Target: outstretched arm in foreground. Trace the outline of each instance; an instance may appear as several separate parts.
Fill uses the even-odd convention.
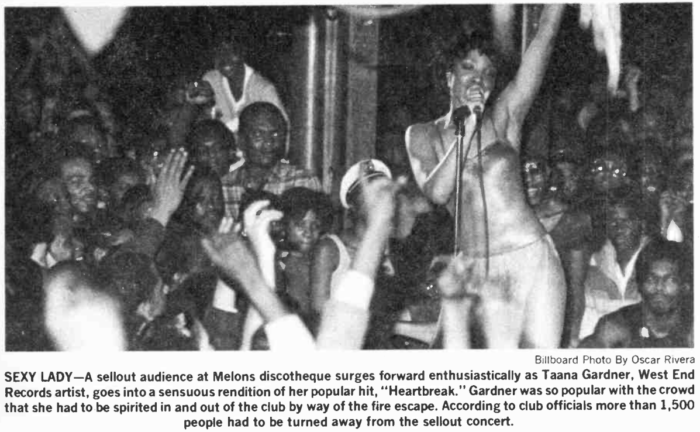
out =
[[[392,229],[392,223],[395,209],[396,193],[405,183],[405,177],[395,181],[386,178],[374,179],[371,183],[363,182],[362,186],[365,216],[367,223],[367,230],[360,241],[350,269],[324,307],[317,343],[318,349],[362,349],[370,315],[369,307],[374,291],[375,276],[382,261],[385,248]]]

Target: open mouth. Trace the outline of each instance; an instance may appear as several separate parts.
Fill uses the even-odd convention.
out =
[[[484,102],[485,96],[485,92],[482,87],[477,85],[478,86],[472,86],[467,89],[466,94],[467,100],[471,102]]]

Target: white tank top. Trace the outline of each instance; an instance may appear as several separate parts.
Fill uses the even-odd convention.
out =
[[[350,269],[351,263],[351,258],[347,249],[347,248],[341,239],[336,234],[329,234],[325,236],[330,239],[335,243],[339,253],[339,258],[338,265],[332,274],[331,283],[331,295],[333,294],[343,275]]]

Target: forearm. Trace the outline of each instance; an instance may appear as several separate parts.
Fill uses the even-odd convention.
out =
[[[366,231],[359,243],[356,254],[351,266],[352,269],[362,273],[370,278],[374,279],[382,260],[387,241],[391,232],[391,218],[382,219],[370,222]]]
[[[568,292],[567,298],[568,308],[566,316],[565,329],[565,336],[570,341],[578,341],[582,319],[585,311],[586,300],[585,295],[585,284],[591,253],[587,244],[580,249],[569,250],[568,252],[562,255],[562,262],[566,267],[568,278]]]
[[[250,301],[260,314],[265,322],[271,322],[281,318],[289,313],[285,308],[280,300],[276,295],[271,288],[263,279],[262,275],[258,275],[238,279]],[[226,273],[231,277],[236,278],[235,273],[225,268]]]
[[[272,250],[256,251],[257,260],[260,271],[265,282],[273,291],[276,286],[275,252],[275,249],[270,249]]]
[[[455,181],[457,174],[456,160],[457,160],[456,150],[457,146],[457,139],[455,139],[445,156],[442,159],[428,175],[422,187],[424,194],[434,203],[440,205],[446,205],[455,191]]]
[[[522,124],[539,90],[553,49],[555,37],[560,25],[565,5],[561,4],[549,4],[544,6],[541,16],[537,33],[525,52],[516,76],[511,88],[506,90],[503,99],[507,105],[509,114],[516,123]]]
[[[370,318],[369,306],[374,292],[374,275],[370,276],[354,270],[346,272],[338,286],[334,291],[330,300],[326,302],[323,308],[321,323],[317,340],[318,349],[361,349],[363,345]]]
[[[567,321],[567,327],[565,330],[569,341],[577,341],[579,337],[583,315],[584,315],[586,302],[584,292],[584,288],[582,285],[578,287],[572,286],[571,288],[572,298],[570,302],[570,313]]]
[[[464,298],[462,299],[443,299],[442,304],[443,345],[445,349],[466,349],[470,348],[469,340],[470,336],[469,331],[469,313],[471,306],[471,300]]]

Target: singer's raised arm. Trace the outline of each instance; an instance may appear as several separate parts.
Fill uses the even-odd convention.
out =
[[[506,132],[509,143],[517,145],[519,141],[520,129],[529,110],[540,89],[554,44],[556,34],[560,25],[565,5],[561,4],[549,4],[544,6],[541,16],[537,33],[524,54],[516,76],[501,93],[494,111],[495,122],[500,121],[498,117],[505,114],[507,118]]]

